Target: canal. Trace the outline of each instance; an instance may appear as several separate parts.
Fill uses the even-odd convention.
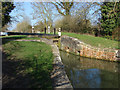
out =
[[[119,74],[120,76],[119,66],[120,68],[120,63],[114,62],[110,62],[101,60],[93,59],[82,57],[67,53],[63,51],[60,51],[61,58],[63,63],[65,66],[65,70],[70,80],[73,87],[74,88],[119,88],[120,84],[119,81],[120,83]]]

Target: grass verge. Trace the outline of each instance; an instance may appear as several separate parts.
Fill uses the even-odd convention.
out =
[[[120,49],[120,47],[118,45],[118,41],[111,40],[104,38],[100,37],[96,37],[88,35],[78,34],[74,33],[62,32],[62,35],[67,35],[71,37],[73,37],[79,39],[79,40],[85,42],[83,43],[91,44],[89,45],[101,48],[109,48],[116,49]]]
[[[5,54],[5,58],[7,56],[6,60],[3,60],[3,79],[7,76],[10,77],[14,77],[15,79],[13,81],[5,79],[6,80],[3,80],[3,88],[7,86],[13,87],[17,87],[19,84],[19,87],[36,88],[52,88],[52,82],[51,84],[50,74],[52,70],[52,66],[53,56],[50,46],[45,44],[46,43],[38,42],[23,42],[11,41],[4,44],[3,45],[3,50]],[[6,73],[10,72],[9,73],[9,74]]]
[[[13,39],[17,39],[26,38],[28,36],[26,35],[12,35],[8,36],[0,36],[0,38]]]

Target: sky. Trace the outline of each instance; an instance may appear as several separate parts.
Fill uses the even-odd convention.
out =
[[[19,16],[19,14],[23,14],[21,15],[28,17],[30,19],[30,23],[33,27],[37,21],[38,20],[32,20],[33,16],[32,13],[34,13],[32,7],[31,6],[31,2],[23,2],[22,7],[24,10],[20,10],[22,9],[19,10],[19,8],[20,7],[15,7],[17,8],[13,10],[10,14],[12,17]],[[13,22],[12,23],[8,29],[11,30],[15,29],[18,22]],[[20,18],[16,20],[20,21],[19,22],[20,22],[24,19],[22,17],[18,17]],[[56,21],[59,17],[56,17],[58,18],[55,18]],[[14,3],[16,5],[17,5],[15,1]],[[53,11],[56,13],[57,13],[57,11]],[[90,11],[91,14],[93,11]],[[93,19],[93,20],[94,21],[96,18]],[[18,11],[16,11],[17,9]],[[96,7],[96,9],[97,9],[97,8]],[[91,19],[91,21],[92,21],[92,20]]]
[[[10,15],[11,17],[15,17],[16,15],[19,16],[19,14],[18,13],[20,13],[21,14],[22,13],[22,15],[23,15],[27,17],[30,19],[30,23],[33,27],[37,21],[37,20],[32,20],[33,17],[32,13],[34,13],[33,9],[32,8],[31,2],[25,2],[22,4],[23,6],[22,7],[24,10],[21,11],[21,10],[18,9],[19,7],[18,7],[10,13]],[[9,30],[12,30],[15,29],[15,28],[18,22],[12,22],[12,24],[10,26]],[[18,21],[21,22],[23,20],[23,18],[19,17],[19,20]],[[13,3],[16,5],[16,2]],[[16,9],[18,10],[16,13]],[[58,13],[56,12],[56,13]],[[17,14],[18,14],[18,15]],[[39,20],[39,19],[38,19]]]
[[[31,21],[32,18],[32,14],[33,10],[32,10],[30,2],[25,2],[21,5],[24,5],[22,6],[24,10],[21,11],[21,8],[19,11],[19,7],[18,7],[10,13],[11,18],[12,17],[15,17],[16,15],[19,16],[19,13],[26,16],[30,18]],[[18,22],[12,22],[12,27],[8,28],[11,30],[15,28]],[[18,17],[18,21],[20,22],[24,19],[22,17]],[[32,25],[36,22],[32,21],[29,23]],[[16,5],[16,2],[13,3]],[[17,8],[18,11],[16,11]]]

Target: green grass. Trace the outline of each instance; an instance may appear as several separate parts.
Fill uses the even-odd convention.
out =
[[[53,55],[51,49],[51,47],[42,42],[23,42],[11,41],[9,42],[4,44],[3,47],[4,51],[7,56],[7,60],[16,61],[20,61],[19,66],[18,64],[18,68],[23,67],[24,67],[24,75],[25,75],[29,74],[31,79],[30,85],[30,89],[31,87],[36,88],[38,88],[39,85],[41,88],[51,88],[52,86],[51,80],[50,78],[50,74],[52,70]],[[16,69],[17,71],[17,68]]]
[[[41,38],[39,37],[29,37],[26,35],[11,35],[9,36],[3,36],[0,38],[5,39],[24,39],[31,40],[29,39],[34,40],[39,40]]]
[[[30,37],[29,37],[26,35],[12,35],[8,36],[1,36],[0,38],[5,39],[20,39],[33,40],[40,40],[41,37],[43,38],[52,39],[57,37],[51,36],[46,36],[42,35],[44,36],[38,37],[34,37],[34,35]],[[52,34],[52,33],[51,32],[51,34]]]
[[[28,36],[26,35],[11,35],[9,36],[0,36],[2,38],[6,38],[13,39],[20,38],[24,38]]]
[[[62,35],[68,35],[68,36],[76,38],[83,42],[95,47],[104,48],[110,48],[115,49],[119,49],[118,45],[118,41],[111,40],[104,38],[100,37],[96,37],[88,35],[77,34],[75,33],[62,32]]]

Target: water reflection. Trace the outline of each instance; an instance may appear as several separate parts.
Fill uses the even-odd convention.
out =
[[[70,79],[72,84],[74,88],[117,88],[119,87],[118,83],[119,85],[118,81],[120,73],[118,75],[118,66],[120,66],[120,64],[113,62],[109,62],[100,60],[85,58],[81,57],[61,51],[60,54],[61,52],[61,57],[63,62],[65,66],[65,68],[69,78]]]

